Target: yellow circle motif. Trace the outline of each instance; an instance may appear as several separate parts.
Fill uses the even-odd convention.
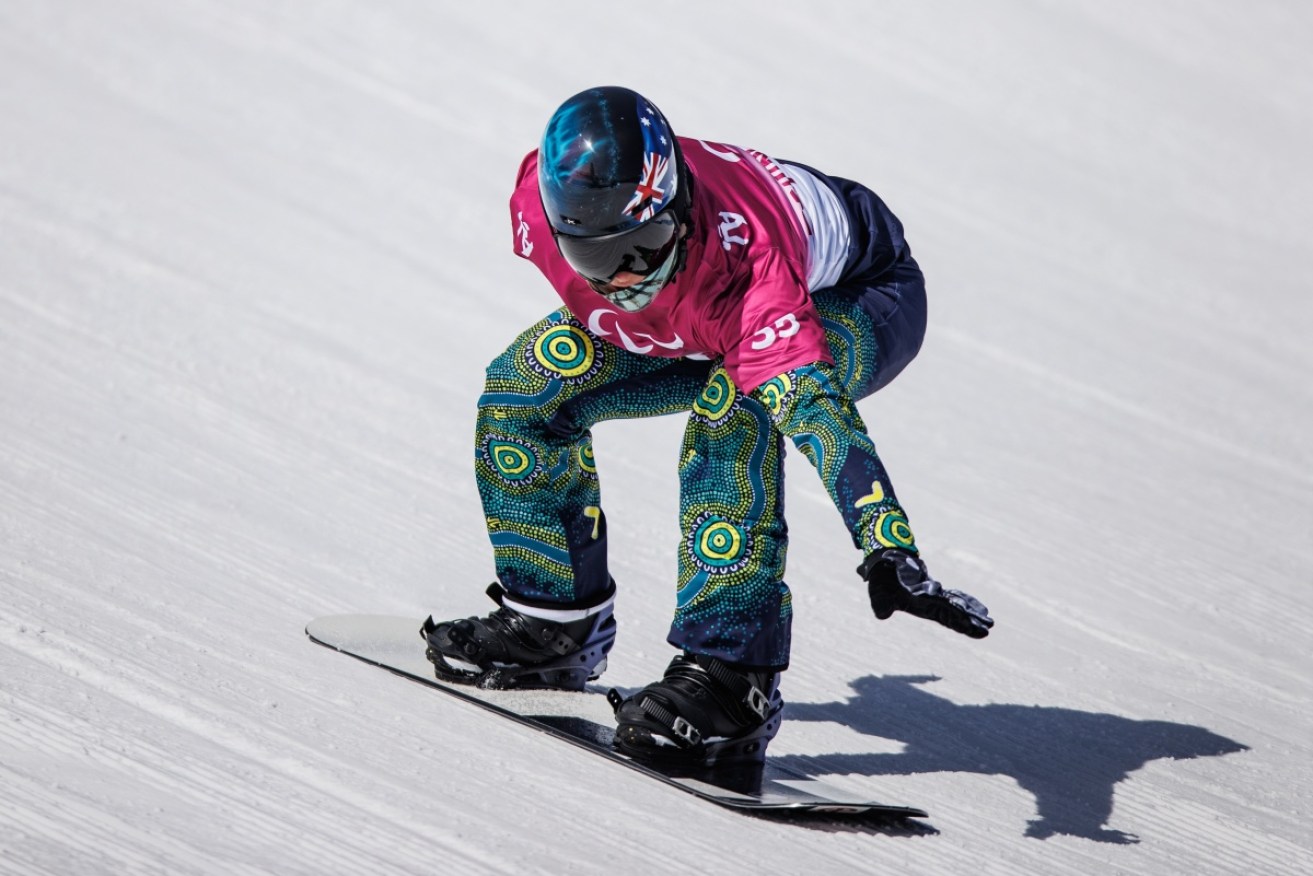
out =
[[[780,375],[764,384],[760,389],[760,393],[769,412],[773,415],[778,415],[785,398],[792,389],[792,382],[788,375]]]
[[[742,548],[742,534],[737,528],[721,520],[703,528],[700,534],[699,549],[703,557],[711,562],[732,560],[738,557]]]
[[[729,411],[735,399],[736,389],[724,371],[718,371],[711,377],[693,406],[695,412],[713,421],[721,418]]]
[[[875,537],[882,546],[893,548],[909,548],[914,545],[915,540],[908,521],[903,513],[899,511],[886,511],[880,515],[875,524]]]
[[[531,474],[535,470],[537,462],[535,455],[528,449],[506,441],[491,441],[488,450],[488,455],[498,471],[502,476],[512,480],[517,480]]]
[[[557,325],[542,333],[534,343],[534,356],[540,364],[566,378],[579,376],[586,373],[593,367],[595,352],[592,340],[581,328],[573,325]]]

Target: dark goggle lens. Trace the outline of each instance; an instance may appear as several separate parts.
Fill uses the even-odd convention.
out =
[[[607,235],[588,237],[575,237],[557,232],[555,236],[560,252],[577,274],[594,283],[606,283],[619,272],[624,271],[646,276],[661,267],[678,242],[678,222],[672,213],[662,212],[638,227]]]

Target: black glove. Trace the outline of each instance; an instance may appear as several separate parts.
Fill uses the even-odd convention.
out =
[[[877,618],[883,620],[889,618],[897,609],[930,620],[973,638],[985,638],[994,623],[985,606],[967,593],[947,589],[929,576],[924,562],[914,555],[900,549],[886,549],[870,554],[857,570],[867,582],[872,607]]]

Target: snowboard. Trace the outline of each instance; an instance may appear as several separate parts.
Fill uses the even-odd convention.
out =
[[[338,615],[314,619],[304,629],[311,641],[432,688],[449,696],[568,743],[706,801],[737,811],[766,816],[889,819],[928,816],[919,808],[875,802],[835,788],[802,773],[783,768],[767,757],[765,764],[693,769],[640,762],[612,748],[613,711],[604,694],[605,687],[590,685],[582,692],[539,690],[484,690],[468,685],[454,685],[435,678],[419,633],[420,623],[412,618],[377,615]]]

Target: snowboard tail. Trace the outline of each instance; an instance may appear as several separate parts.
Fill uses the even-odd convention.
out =
[[[417,634],[419,623],[410,618],[376,615],[334,615],[310,621],[305,631],[310,640],[571,744],[691,794],[730,809],[760,814],[903,818],[928,816],[919,808],[869,801],[810,777],[778,766],[771,761],[694,769],[683,765],[641,762],[614,749],[611,706],[599,691],[488,690],[446,682],[436,677]]]

